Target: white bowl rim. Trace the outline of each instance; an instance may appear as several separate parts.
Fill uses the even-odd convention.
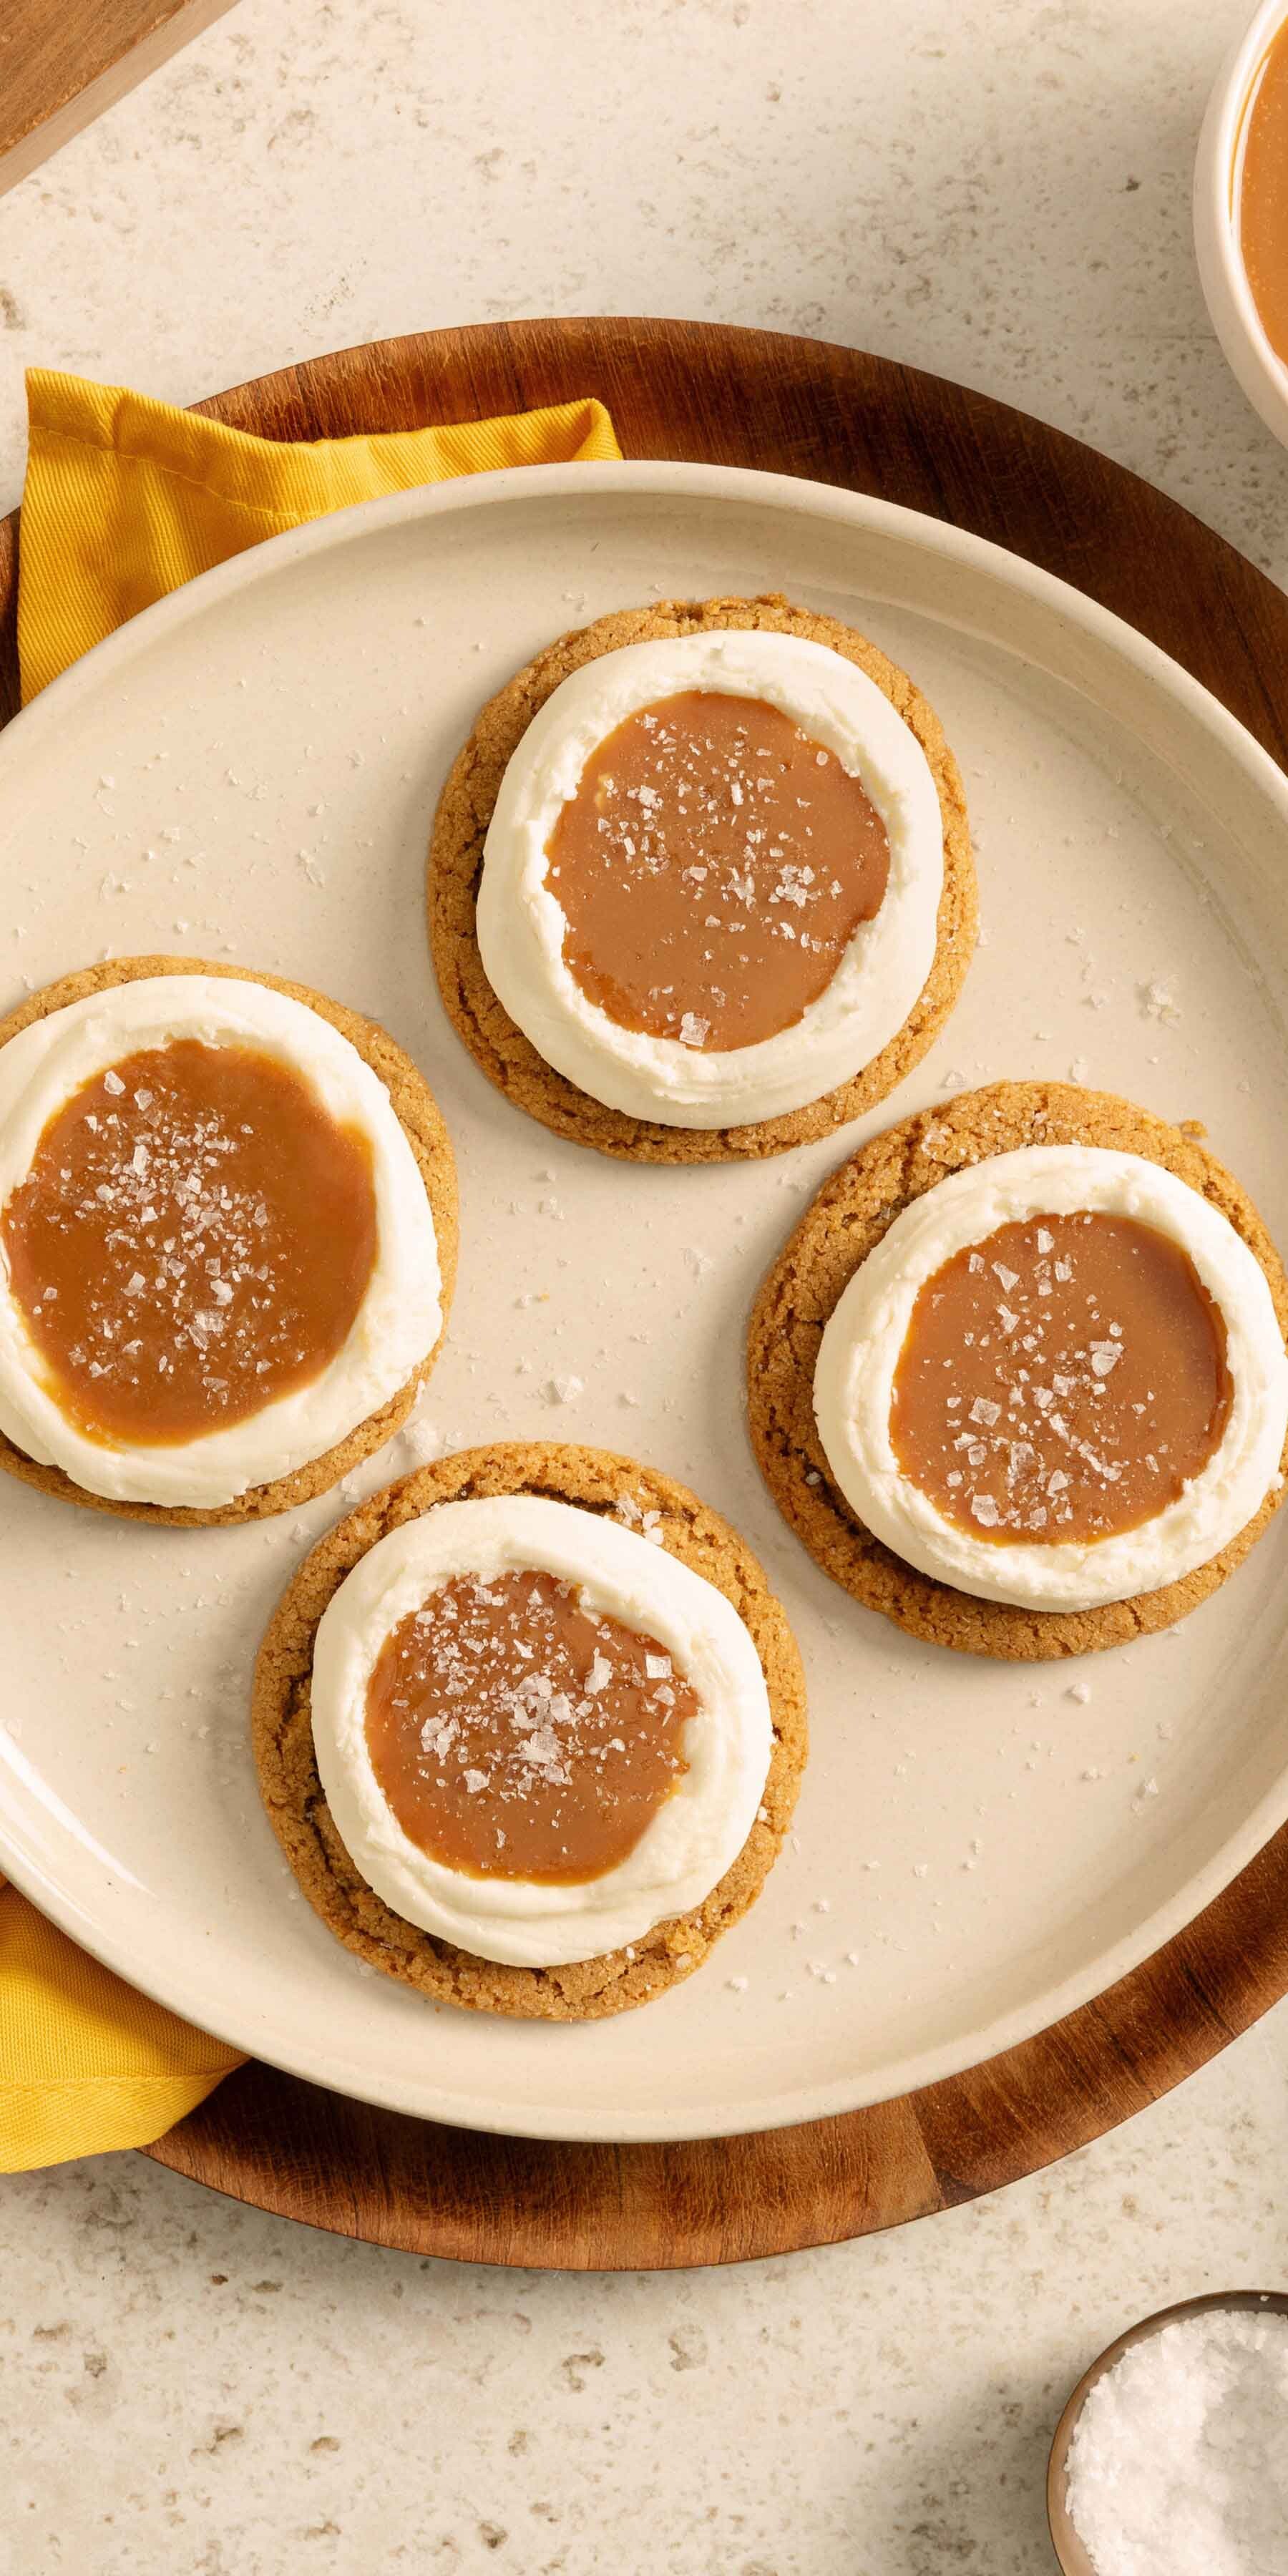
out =
[[[1238,172],[1249,107],[1257,77],[1278,35],[1288,24],[1288,0],[1264,0],[1224,60],[1211,92],[1198,144],[1194,181],[1193,214],[1196,253],[1205,302],[1223,352],[1244,392],[1265,423],[1283,443],[1288,444],[1288,368],[1270,342],[1253,295],[1242,256],[1237,222]]]

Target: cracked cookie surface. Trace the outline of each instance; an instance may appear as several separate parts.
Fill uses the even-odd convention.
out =
[[[958,997],[974,949],[977,927],[976,882],[963,785],[939,720],[911,680],[867,639],[834,618],[767,596],[658,604],[615,612],[551,642],[484,707],[443,788],[431,840],[427,890],[431,953],[442,998],[457,1033],[484,1073],[506,1098],[553,1131],[616,1157],[662,1163],[756,1159],[817,1140],[873,1107],[901,1082],[923,1056]],[[875,1059],[839,1088],[790,1113],[738,1127],[698,1130],[637,1118],[601,1104],[551,1067],[503,1009],[484,972],[474,921],[484,842],[504,772],[535,713],[569,674],[604,654],[634,643],[722,629],[775,631],[822,643],[864,671],[898,710],[920,744],[935,780],[944,828],[944,878],[932,970],[908,1019]]]
[[[323,1538],[298,1570],[270,1623],[257,1659],[252,1700],[252,1738],[260,1789],[274,1832],[307,1898],[335,1936],[369,1965],[413,1987],[430,2000],[526,2019],[579,2020],[606,2017],[651,2000],[691,1973],[759,1895],[790,1822],[808,1749],[805,1691],[799,1654],[788,1622],[752,1552],[723,1518],[666,1475],[621,1456],[576,1446],[534,1443],[487,1446],[455,1454],[372,1497]],[[318,1776],[312,1737],[310,1682],[314,1638],[323,1612],[344,1578],[382,1537],[444,1501],[521,1493],[540,1495],[606,1516],[655,1515],[650,1535],[729,1598],[750,1632],[765,1677],[773,1727],[773,1751],[758,1818],[736,1859],[702,1905],[658,1925],[638,1943],[582,1962],[542,1970],[492,1962],[429,1934],[393,1912],[362,1880],[337,1833]]]
[[[1080,1612],[1039,1611],[975,1598],[909,1566],[868,1532],[833,1480],[820,1442],[813,1407],[814,1369],[824,1329],[850,1279],[902,1210],[953,1172],[994,1155],[1037,1144],[1077,1143],[1141,1155],[1175,1174],[1219,1210],[1251,1249],[1266,1276],[1280,1327],[1288,1339],[1288,1278],[1258,1212],[1237,1181],[1200,1143],[1201,1130],[1173,1127],[1123,1099],[1064,1083],[1001,1083],[961,1095],[886,1130],[840,1168],[822,1188],[763,1282],[753,1310],[748,1341],[749,1428],[758,1464],[779,1510],[821,1568],[858,1601],[924,1640],[962,1652],[1011,1660],[1039,1660],[1084,1654],[1168,1627],[1208,1597],[1241,1562],[1275,1511],[1284,1491],[1282,1483],[1228,1547],[1189,1575],[1156,1591]]]

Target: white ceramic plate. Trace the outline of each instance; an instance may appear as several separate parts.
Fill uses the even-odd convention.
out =
[[[1287,1240],[1285,779],[1200,688],[1107,613],[1021,562],[938,523],[833,490],[751,473],[637,464],[505,472],[349,511],[239,557],[128,626],[47,692],[0,740],[5,906],[0,1004],[94,957],[143,949],[231,958],[306,981],[385,1021],[431,1078],[461,1164],[464,1254],[450,1334],[425,1407],[449,1444],[560,1436],[632,1452],[686,1479],[748,1532],[796,1624],[809,1676],[814,1748],[793,1839],[757,1907],[690,1984],[605,2025],[542,2027],[435,2009],[355,1964],[299,1897],[259,1808],[246,1737],[247,1686],[258,1633],[293,1567],[354,1491],[248,1530],[152,1531],[57,1504],[0,1477],[6,1678],[0,1734],[0,1863],[69,1932],[153,1995],[262,2058],[358,2097],[477,2128],[585,2139],[713,2135],[838,2112],[950,2074],[1040,2029],[1138,1963],[1217,1892],[1288,1815],[1288,1517],[1184,1630],[1067,1667],[990,1665],[915,1644],[831,1587],[782,1525],[751,1464],[741,1398],[743,1323],[758,1278],[822,1178],[865,1133],[969,1082],[1072,1073],[1179,1117],[1197,1116]],[[812,1150],[746,1168],[638,1169],[558,1142],[499,1100],[444,1023],[421,926],[425,843],[439,783],[481,700],[555,631],[651,595],[779,590],[855,621],[917,675],[961,758],[978,835],[985,939],[957,1012],[923,1068],[867,1125]],[[397,1443],[362,1474],[363,1491],[406,1464]],[[550,1402],[550,1380],[585,1380],[574,1401]]]

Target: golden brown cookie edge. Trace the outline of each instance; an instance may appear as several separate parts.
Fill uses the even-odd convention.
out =
[[[1008,1660],[1046,1660],[1098,1651],[1171,1626],[1209,1597],[1245,1557],[1282,1499],[1282,1484],[1224,1550],[1188,1576],[1159,1590],[1085,1612],[1041,1612],[976,1599],[908,1566],[865,1529],[831,1478],[813,1414],[813,1375],[821,1333],[845,1286],[902,1208],[965,1163],[1031,1143],[1089,1142],[1140,1154],[1175,1173],[1225,1214],[1256,1257],[1268,1280],[1280,1327],[1288,1338],[1288,1279],[1259,1213],[1239,1183],[1199,1140],[1201,1132],[1172,1126],[1121,1097],[1065,1084],[1004,1082],[960,1094],[883,1132],[838,1169],[815,1198],[761,1284],[753,1309],[747,1347],[749,1431],[761,1475],[784,1518],[822,1569],[855,1599],[919,1638],[955,1651]]]
[[[202,975],[255,982],[308,1006],[345,1036],[383,1083],[413,1151],[429,1197],[439,1251],[443,1323],[436,1345],[401,1389],[337,1445],[285,1477],[249,1490],[229,1504],[207,1510],[116,1500],[90,1493],[59,1469],[34,1462],[0,1432],[0,1469],[39,1491],[87,1509],[161,1525],[211,1526],[269,1517],[318,1497],[386,1442],[406,1418],[442,1347],[456,1274],[459,1234],[455,1165],[449,1136],[433,1094],[414,1063],[378,1023],[300,984],[230,964],[162,955],[109,960],[68,974],[34,994],[0,1021],[0,1049],[24,1028],[95,992],[160,975]]]
[[[978,921],[977,887],[963,784],[938,718],[914,683],[869,640],[825,613],[800,609],[775,596],[666,603],[615,612],[555,639],[486,704],[448,776],[434,821],[427,874],[427,905],[431,954],[443,1004],[467,1051],[502,1095],[555,1133],[619,1158],[659,1163],[754,1160],[818,1140],[871,1109],[905,1079],[926,1052],[957,999],[975,946]],[[922,992],[902,1028],[872,1062],[844,1084],[799,1110],[742,1127],[708,1130],[671,1127],[609,1109],[550,1067],[509,1017],[488,982],[478,948],[474,916],[483,842],[505,767],[536,712],[562,680],[591,660],[633,642],[720,628],[805,634],[830,645],[874,680],[914,732],[932,769],[943,819],[945,867],[934,962]]]
[[[619,1455],[578,1446],[535,1442],[496,1444],[456,1453],[372,1497],[327,1534],[300,1566],[272,1616],[256,1662],[250,1723],[261,1796],[286,1859],[314,1909],[336,1938],[368,1963],[433,2000],[524,2019],[581,2020],[602,2018],[650,2001],[693,1971],[759,1895],[788,1828],[808,1750],[805,1684],[795,1637],[755,1555],[722,1516],[664,1473]],[[535,1491],[608,1516],[624,1492],[660,1517],[664,1547],[722,1591],[746,1622],[765,1673],[775,1742],[758,1818],[738,1857],[702,1905],[657,1927],[629,1953],[622,1949],[557,1969],[509,1967],[481,1959],[408,1924],[368,1889],[339,1839],[324,1798],[313,1752],[309,1690],[313,1644],[321,1614],[344,1578],[379,1539],[444,1500]]]

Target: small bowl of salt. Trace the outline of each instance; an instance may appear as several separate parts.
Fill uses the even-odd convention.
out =
[[[1248,2291],[1207,2294],[1163,2309],[1127,2330],[1098,2357],[1073,2391],[1056,2430],[1048,2468],[1047,2505],[1051,2538],[1064,2576],[1288,2576],[1288,2293]]]

